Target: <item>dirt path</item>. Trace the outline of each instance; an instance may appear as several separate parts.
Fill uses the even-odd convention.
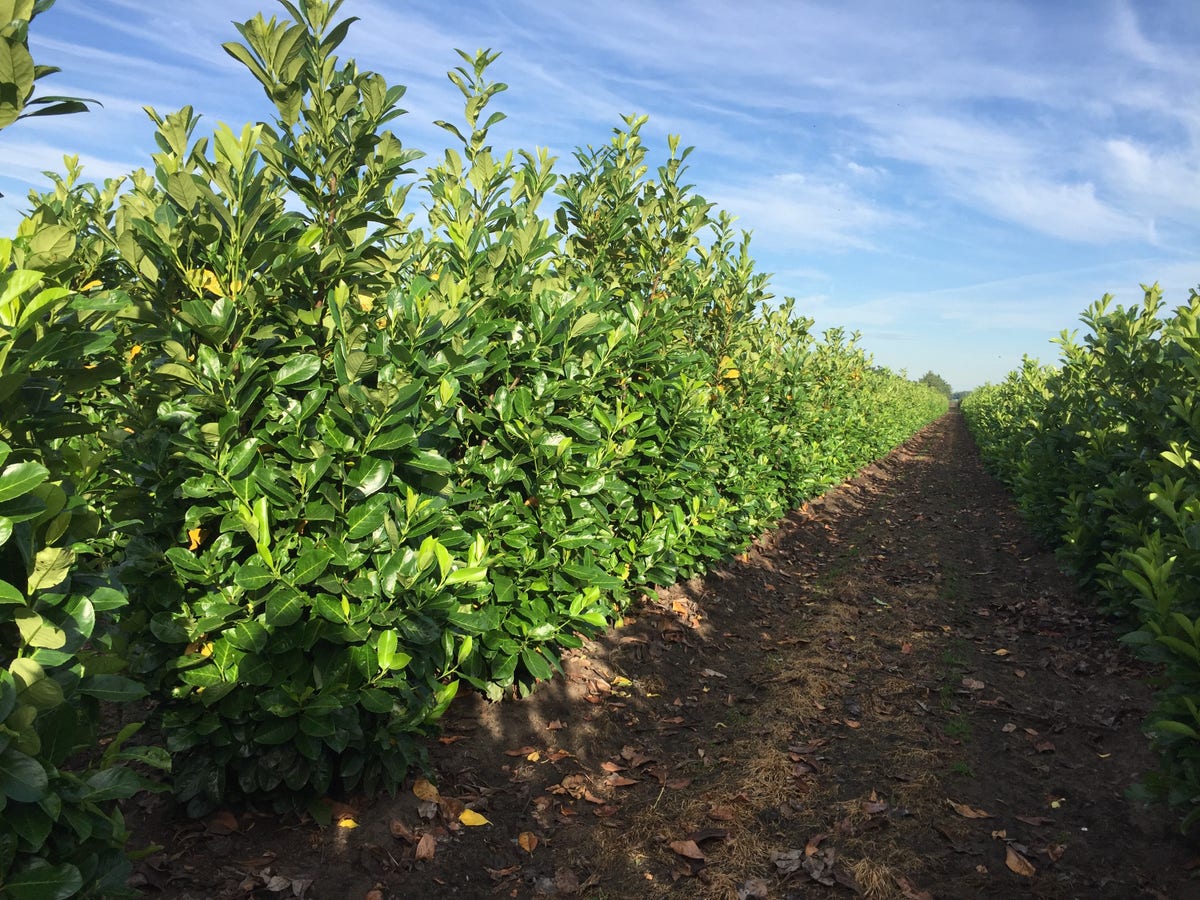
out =
[[[1006,496],[984,472],[960,416],[951,413],[848,484],[793,515],[748,553],[708,576],[663,592],[616,631],[572,656],[562,678],[523,701],[490,706],[471,699],[453,708],[433,757],[434,783],[373,804],[353,799],[334,811],[359,827],[284,826],[254,811],[221,814],[204,823],[177,823],[153,837],[166,848],[141,866],[148,896],[369,898],[502,897],[907,897],[1200,898],[1196,847],[1173,834],[1170,815],[1126,801],[1123,791],[1152,761],[1139,727],[1148,708],[1144,669],[1118,648],[1112,628],[1093,614],[1026,532]],[[491,823],[469,827],[458,821],[465,803]]]

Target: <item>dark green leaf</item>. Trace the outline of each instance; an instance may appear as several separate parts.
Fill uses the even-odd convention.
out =
[[[274,628],[290,626],[299,620],[306,606],[305,596],[289,585],[279,585],[266,597],[266,622],[269,627]]]
[[[70,863],[63,863],[56,865],[44,865],[9,874],[5,880],[5,896],[11,900],[65,900],[76,895],[83,887],[83,878],[78,868]]]
[[[310,583],[318,578],[324,572],[334,555],[332,551],[319,547],[311,547],[300,554],[296,561],[292,579],[294,584],[301,585]]]
[[[35,759],[10,747],[0,754],[0,792],[12,800],[25,803],[35,803],[44,796],[48,786],[47,774],[42,764]]]
[[[383,525],[387,510],[387,497],[383,495],[376,495],[365,502],[350,509],[346,515],[346,538],[350,540],[356,540],[371,534]]]
[[[80,683],[79,692],[111,703],[126,702],[143,698],[147,695],[146,687],[138,682],[124,676],[112,674],[86,676]]]

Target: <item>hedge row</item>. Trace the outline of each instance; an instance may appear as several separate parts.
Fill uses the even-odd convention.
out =
[[[1128,618],[1132,631],[1124,639],[1145,658],[1161,664],[1156,704],[1147,727],[1162,758],[1161,772],[1147,777],[1141,794],[1164,797],[1180,808],[1185,828],[1200,818],[1200,531],[1200,415],[1200,294],[1193,290],[1187,304],[1166,315],[1158,285],[1147,289],[1141,307],[1112,308],[1108,295],[1081,317],[1089,331],[1081,344],[1064,332],[1059,367],[1040,366],[1030,361],[1001,384],[982,388],[963,401],[962,409],[992,470],[1011,488],[1036,531],[1057,546],[1064,564],[1096,592],[1109,611]]]
[[[671,138],[666,159],[650,171],[639,118],[629,117],[604,147],[577,152],[573,171],[560,175],[544,151],[497,154],[488,143],[498,85],[486,73],[496,54],[466,55],[449,77],[465,97],[464,123],[444,126],[455,143],[418,176],[415,153],[390,131],[404,90],[333,56],[351,21],[334,22],[337,2],[283,3],[292,18],[239,24],[244,42],[225,45],[266,89],[274,119],[198,138],[192,109],[152,116],[158,149],[149,168],[99,186],[83,182],[74,160],[33,206],[4,252],[0,437],[10,445],[0,502],[34,491],[24,520],[0,507],[9,572],[0,609],[0,652],[15,680],[32,659],[66,692],[115,701],[154,697],[177,795],[195,815],[241,795],[316,796],[335,788],[392,789],[421,755],[422,739],[464,684],[496,700],[555,673],[561,652],[607,626],[632,599],[739,550],[787,510],[881,455],[947,408],[944,395],[874,366],[854,338],[834,329],[817,340],[789,300],[776,305],[732,221],[683,183],[687,153]],[[1,833],[0,883],[55,871],[69,861],[46,836],[71,824],[55,814],[54,788],[22,794],[0,769],[0,797],[45,825]],[[65,760],[30,742],[3,746],[29,770]],[[44,736],[59,726],[35,704],[29,726]],[[90,733],[72,731],[67,751],[88,746]],[[100,843],[121,845],[118,827]],[[47,628],[67,641],[50,648]]]

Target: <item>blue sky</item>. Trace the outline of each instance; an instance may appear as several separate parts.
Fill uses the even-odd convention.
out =
[[[959,390],[1002,378],[1026,354],[1054,360],[1050,337],[1077,324],[1078,312],[1107,291],[1126,304],[1141,301],[1140,283],[1160,282],[1172,307],[1200,283],[1200,95],[1194,71],[1200,16],[1195,0],[1064,2],[708,2],[347,0],[340,13],[359,17],[340,53],[408,88],[395,130],[403,142],[436,157],[447,144],[434,119],[461,120],[461,98],[444,73],[460,63],[454,48],[502,50],[491,76],[511,86],[495,103],[510,117],[491,133],[496,149],[548,146],[566,172],[575,146],[605,143],[624,113],[648,113],[645,135],[661,159],[671,132],[692,146],[688,181],[754,232],[754,254],[779,295],[791,295],[818,326],[857,329],[878,362],[916,377],[933,369]],[[165,113],[190,103],[210,131],[220,120],[236,127],[271,116],[258,84],[219,45],[238,37],[230,22],[285,12],[271,0],[59,0],[30,29],[34,59],[64,70],[39,84],[41,92],[95,97],[105,105],[85,115],[23,120],[0,137],[0,234],[12,234],[29,187],[45,185],[42,170],[60,170],[63,153],[79,154],[92,181],[148,165],[154,142],[144,104]]]

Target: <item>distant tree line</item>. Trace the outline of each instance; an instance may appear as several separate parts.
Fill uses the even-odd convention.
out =
[[[918,383],[923,384],[934,389],[943,394],[949,399],[952,395],[952,389],[949,383],[932,371],[928,371],[925,375],[918,379]]]

